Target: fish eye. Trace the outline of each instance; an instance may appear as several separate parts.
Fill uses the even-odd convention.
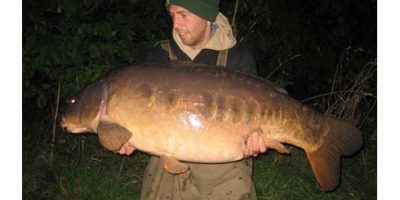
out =
[[[67,103],[72,104],[74,104],[76,102],[76,98],[71,98],[67,100]]]

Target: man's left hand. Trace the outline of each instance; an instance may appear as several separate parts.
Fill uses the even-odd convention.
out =
[[[267,151],[267,148],[263,139],[257,132],[253,132],[252,135],[251,133],[247,139],[246,148],[245,146],[244,156],[247,158],[251,156],[256,157],[259,153],[263,153]]]

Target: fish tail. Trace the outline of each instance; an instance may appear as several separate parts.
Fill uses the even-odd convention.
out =
[[[306,151],[307,156],[309,160],[315,176],[317,180],[320,185],[322,190],[326,191],[330,191],[335,189],[339,183],[340,173],[340,159],[342,155],[349,156],[353,154],[360,149],[363,144],[361,132],[353,126],[344,122],[333,118],[328,116],[325,116],[327,124],[327,132],[322,140],[322,142],[318,149],[310,151]]]

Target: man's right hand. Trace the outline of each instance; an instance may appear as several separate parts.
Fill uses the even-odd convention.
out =
[[[128,142],[127,142],[117,151],[114,152],[122,155],[129,155],[133,153],[136,149],[134,147],[130,146]]]
[[[259,153],[263,153],[267,151],[267,147],[262,137],[257,132],[253,132],[252,135],[251,133],[247,139],[246,145],[244,153],[244,157],[247,158],[251,156],[256,157]]]

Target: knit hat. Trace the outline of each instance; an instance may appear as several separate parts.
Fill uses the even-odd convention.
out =
[[[220,0],[166,0],[166,5],[168,10],[170,8],[168,7],[172,4],[183,7],[196,15],[202,18],[211,22],[215,21],[219,11],[219,4]]]

